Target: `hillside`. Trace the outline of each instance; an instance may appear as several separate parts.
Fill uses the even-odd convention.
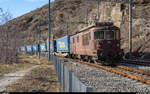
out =
[[[129,13],[128,8],[129,8],[128,4],[119,3],[111,2],[102,2],[99,4],[100,10],[100,15],[99,19],[95,19],[97,12],[97,4],[96,0],[54,0],[56,1],[52,3],[51,9],[52,23],[52,32],[55,39],[56,39],[65,35],[67,35],[68,30],[68,34],[72,34],[76,32],[81,28],[85,26],[86,7],[87,9],[88,7],[88,12],[89,24],[93,22],[94,22],[94,20],[101,22],[107,22],[109,21],[114,22],[115,25],[121,28],[121,39],[122,47],[126,53],[129,51],[128,46],[128,31]],[[150,1],[148,0],[132,0],[134,1],[133,14],[133,51],[137,57],[139,57],[143,56],[142,58],[148,59],[150,57],[147,57],[150,52],[150,41],[149,43],[150,37]],[[21,31],[19,32],[23,32],[24,36],[22,37],[24,40],[23,44],[29,45],[30,44],[36,43],[37,39],[37,31],[39,27],[42,32],[41,35],[41,42],[45,42],[47,38],[48,24],[48,5],[46,5],[42,7],[22,16],[12,20],[11,23],[8,23],[12,29],[13,31],[13,28],[21,27]],[[13,22],[16,25],[11,26]],[[68,26],[67,25],[67,21],[68,23],[69,21]],[[40,25],[40,27],[36,26]]]

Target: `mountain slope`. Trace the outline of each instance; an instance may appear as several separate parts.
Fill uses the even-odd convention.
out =
[[[100,10],[100,15],[99,19],[96,18],[97,14],[97,1],[95,0],[54,0],[56,1],[52,3],[51,9],[52,23],[52,32],[55,39],[56,39],[63,36],[67,34],[72,34],[76,32],[81,28],[85,26],[86,7],[87,9],[88,7],[88,13],[89,23],[93,23],[95,21],[103,22],[107,22],[109,21],[114,22],[115,25],[121,28],[121,40],[123,50],[124,49],[125,53],[128,53],[129,49],[128,48],[129,41],[128,43],[129,13],[129,8],[128,4],[119,3],[111,2],[102,2],[99,4]],[[150,53],[150,41],[149,43],[150,37],[150,31],[149,33],[150,27],[150,5],[150,1],[148,0],[132,0],[134,1],[133,14],[133,52],[134,52],[136,56],[140,57],[144,55],[146,53]],[[20,17],[13,20],[12,21],[17,22],[16,27],[22,27],[22,31],[24,35],[22,38],[26,40],[24,42],[26,45],[36,43],[37,39],[37,32],[40,27],[41,32],[42,30],[41,37],[41,42],[42,42],[46,41],[48,34],[47,36],[48,26],[48,5],[46,5],[42,7]],[[69,22],[68,24],[66,23]]]

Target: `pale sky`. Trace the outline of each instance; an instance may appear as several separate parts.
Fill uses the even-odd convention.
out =
[[[46,4],[48,4],[48,0],[0,0],[0,8],[3,8],[4,11],[7,11],[11,13],[13,17],[14,18],[15,18],[22,15],[27,13],[37,8],[39,8]],[[53,1],[55,0],[50,0]]]

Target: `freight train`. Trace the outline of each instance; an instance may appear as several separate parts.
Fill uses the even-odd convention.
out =
[[[95,63],[99,63],[107,65],[108,64],[115,64],[121,60],[123,58],[124,54],[124,53],[120,46],[120,29],[117,27],[112,24],[114,23],[107,22],[104,23],[96,23],[86,27],[82,29],[78,32],[76,34],[70,35],[65,36],[56,40],[51,41],[50,49],[53,54],[57,55],[61,55],[75,59],[79,59],[92,62]],[[48,51],[48,41],[47,43],[43,43],[38,46],[39,45],[33,45],[22,47],[21,46],[22,51],[30,53],[33,52],[37,51],[46,52]]]

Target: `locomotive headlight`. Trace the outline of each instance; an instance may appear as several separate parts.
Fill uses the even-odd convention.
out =
[[[103,56],[103,53],[100,53],[100,56]]]
[[[97,51],[95,50],[94,49],[93,54],[97,54]]]
[[[119,52],[119,55],[122,55],[122,52]]]
[[[106,42],[109,44],[112,42],[110,41]]]
[[[101,45],[98,45],[98,48],[101,48]]]
[[[121,45],[117,44],[117,48],[118,47]]]
[[[97,48],[101,48],[101,45],[99,44],[98,43]]]

